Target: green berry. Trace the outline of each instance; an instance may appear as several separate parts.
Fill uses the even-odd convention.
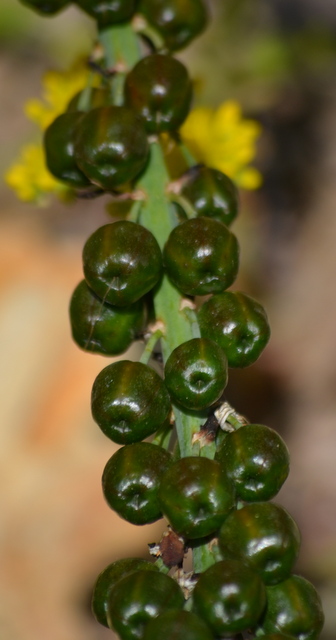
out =
[[[165,365],[165,383],[173,400],[185,408],[192,410],[202,410],[214,404],[222,395],[227,383],[227,361],[224,353],[212,340],[201,338],[196,338],[180,344],[170,355]]]
[[[96,581],[93,592],[91,605],[93,614],[98,622],[108,628],[107,613],[108,605],[113,589],[119,580],[126,576],[139,570],[158,571],[156,565],[141,558],[125,558],[114,562],[107,566],[99,575]]]
[[[166,638],[170,640],[213,640],[213,636],[208,626],[204,623],[202,619],[195,614],[189,611],[179,610],[170,610],[163,613],[149,622],[145,629],[143,640],[158,640],[158,638]]]
[[[184,47],[193,39],[203,31],[207,23],[208,15],[205,3],[201,0],[140,0],[139,6],[139,10],[144,16],[150,25],[159,32],[164,41],[166,47],[172,51],[180,49]]]
[[[144,442],[139,442],[121,448],[111,457],[105,467],[102,480],[104,496],[110,507],[126,520],[136,525],[148,524],[162,518],[162,513],[158,498],[158,487],[162,475],[171,463],[171,454],[155,444]]]
[[[242,508],[230,514],[222,526],[219,535],[219,545],[224,557],[232,557],[249,564],[253,569],[259,573],[266,584],[275,584],[285,579],[289,576],[298,555],[300,544],[300,535],[297,525],[284,508],[269,502],[247,504]]]
[[[118,221],[99,228],[88,239],[83,250],[83,265],[85,278],[90,288],[104,301],[116,306],[127,306],[137,301],[155,286],[161,277],[162,269],[162,257],[160,248],[153,234],[141,225],[127,221]]]
[[[179,610],[183,608],[184,598],[182,591],[177,583],[170,577],[162,573],[155,573],[140,570],[120,580],[114,589],[108,607],[108,616],[109,626],[115,630],[122,640],[138,640],[143,637],[145,627],[152,619],[169,610]]]
[[[301,576],[293,575],[277,585],[267,587],[267,608],[261,624],[263,631],[267,634],[277,633],[292,636],[298,640],[318,640],[324,623],[324,616],[320,598],[313,585]]]
[[[69,0],[20,0],[21,3],[30,8],[34,10],[42,15],[53,15],[57,13],[63,9],[69,4]]]
[[[177,130],[183,122],[188,114],[192,93],[192,88],[188,73],[184,65],[179,61],[167,55],[154,54],[145,57],[139,61],[126,77],[125,84],[125,99],[126,105],[133,109],[141,119],[147,132],[152,133]]]
[[[209,337],[218,343],[224,351],[227,357],[229,367],[247,367],[255,362],[267,344],[270,336],[270,330],[266,313],[263,307],[251,297],[241,292],[226,291],[220,294],[213,296],[203,304],[198,314],[198,318],[202,336]]]
[[[221,292],[233,283],[237,275],[239,263],[239,249],[236,237],[230,232],[224,224],[209,218],[202,217],[188,220],[173,229],[164,248],[163,254],[164,264],[169,277],[174,285],[183,293],[190,296]]]
[[[75,156],[77,164],[91,182],[108,191],[112,191],[130,181],[134,180],[144,168],[147,162],[149,150],[148,140],[141,121],[131,109],[121,106],[107,106],[93,109],[84,115],[75,140]]]
[[[197,165],[189,170],[181,191],[181,195],[188,200],[193,207],[198,217],[203,216],[215,219],[229,226],[237,216],[238,210],[238,193],[236,187],[230,178],[220,171],[215,169],[200,165]]]
[[[116,307],[103,302],[88,286],[84,279],[76,288],[72,296],[70,304],[70,319],[73,338],[80,348],[86,351],[107,355],[118,355],[127,350],[144,326],[145,312],[144,301],[140,300],[132,305],[125,307]]]
[[[159,375],[148,366],[138,362],[125,360],[109,364],[99,373],[93,385],[91,406],[94,419],[107,437],[119,444],[130,444],[138,442],[151,435],[161,427],[167,418],[171,410],[169,395],[163,382]]]
[[[98,26],[101,30],[115,24],[129,20],[135,12],[136,0],[75,0],[76,4],[84,10],[84,11],[97,20]]]
[[[184,457],[171,465],[164,474],[161,479],[159,491],[159,499],[163,514],[177,533],[187,539],[195,539],[205,537],[217,531],[234,506],[234,494],[231,482],[222,470],[216,461],[201,457]]]
[[[44,136],[44,148],[47,166],[50,172],[58,179],[73,187],[78,188],[84,187],[90,185],[90,182],[86,176],[80,169],[76,161],[74,147],[74,141],[77,130],[85,113],[78,111],[70,111],[62,114],[55,119],[46,130]]]
[[[233,481],[237,494],[241,500],[249,502],[270,500],[277,494],[289,474],[289,453],[286,445],[278,433],[266,426],[255,424],[249,424],[227,434],[216,454],[216,458]]]
[[[266,602],[265,588],[259,575],[249,567],[241,562],[233,560],[218,562],[202,573],[193,593],[194,610],[209,626],[216,636],[226,636],[245,631],[256,626],[263,612]]]

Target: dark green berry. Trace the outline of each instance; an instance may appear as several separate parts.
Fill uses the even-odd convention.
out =
[[[158,640],[158,638],[166,638],[170,640],[213,640],[213,635],[209,628],[202,619],[195,614],[189,611],[179,610],[170,610],[163,613],[149,622],[145,629],[143,640]]]
[[[213,296],[203,304],[198,314],[198,318],[202,336],[211,338],[219,344],[227,356],[229,367],[247,367],[255,362],[267,344],[270,337],[270,329],[266,313],[263,307],[251,297],[241,292],[226,291],[220,294]]]
[[[187,70],[181,62],[167,55],[152,54],[139,61],[126,77],[125,84],[125,103],[138,114],[142,121],[147,132],[152,133],[177,130],[186,118],[189,110],[192,93],[191,84]]]
[[[50,172],[58,179],[73,187],[78,188],[88,186],[90,182],[86,175],[82,172],[78,165],[75,157],[74,142],[77,130],[85,113],[78,111],[73,111],[64,113],[57,117],[49,126],[46,130],[44,136],[44,148],[47,166]]]
[[[199,165],[189,170],[185,177],[181,191],[181,195],[192,205],[198,217],[203,216],[215,219],[229,226],[237,216],[238,210],[238,195],[237,188],[229,177],[220,171],[206,166]]]
[[[109,365],[100,372],[93,385],[91,406],[93,417],[105,435],[118,444],[131,444],[139,441],[153,434],[166,420],[171,410],[169,395],[163,382],[159,375],[148,366],[138,362],[123,360]]]
[[[118,221],[99,228],[88,239],[83,250],[83,265],[85,278],[88,284],[102,300],[116,306],[127,306],[137,301],[155,286],[160,278],[162,271],[162,257],[160,248],[153,234],[144,227],[135,223],[127,221]]]
[[[249,564],[253,569],[259,573],[266,584],[275,584],[287,578],[290,573],[297,558],[300,546],[300,535],[297,525],[285,509],[275,504],[268,502],[247,504],[242,508],[231,513],[222,526],[219,535],[219,545],[225,557],[233,557]]]
[[[134,179],[144,168],[147,162],[149,149],[147,137],[142,122],[131,109],[121,106],[107,106],[93,109],[84,115],[77,133],[75,144],[75,156],[78,165],[91,182],[108,191],[113,190]]]
[[[185,408],[192,410],[202,410],[214,404],[221,396],[227,384],[227,360],[223,351],[212,340],[201,338],[196,338],[180,344],[170,355],[165,365],[165,383],[173,400]]]
[[[70,304],[70,319],[73,338],[80,348],[86,351],[107,355],[118,355],[127,350],[144,326],[145,312],[144,301],[140,300],[130,306],[124,307],[116,307],[103,302],[88,286],[84,279],[76,288],[72,296]]]
[[[249,424],[227,434],[220,448],[216,453],[216,457],[234,483],[237,494],[241,500],[249,502],[270,500],[277,494],[289,474],[289,453],[286,445],[278,433],[266,426],[255,424]]]
[[[172,578],[162,573],[154,573],[140,570],[120,580],[113,591],[108,608],[108,616],[109,626],[115,630],[122,640],[138,640],[143,637],[145,627],[152,619],[169,610],[179,610],[183,608],[184,598],[181,588]]]
[[[69,4],[69,0],[20,0],[21,3],[30,8],[34,10],[42,15],[53,15],[59,12]]]
[[[163,254],[164,264],[170,279],[176,287],[186,295],[204,295],[223,291],[233,283],[237,275],[239,263],[239,249],[236,237],[230,232],[224,224],[209,218],[202,217],[188,220],[173,229],[164,248]]]
[[[144,16],[150,25],[159,32],[164,42],[166,47],[172,51],[180,49],[184,47],[204,30],[208,20],[208,14],[204,0],[140,0],[139,6],[139,10]]]
[[[156,565],[141,558],[124,558],[116,561],[107,566],[99,575],[95,584],[92,597],[92,611],[97,621],[108,628],[107,613],[108,605],[113,589],[119,580],[126,576],[139,570],[158,571]]]
[[[216,636],[226,636],[244,631],[256,627],[266,605],[266,597],[265,588],[259,575],[249,567],[241,562],[233,560],[218,562],[202,573],[193,593],[194,610],[209,626]]]
[[[292,636],[298,640],[318,640],[324,623],[324,616],[320,598],[313,585],[301,576],[293,575],[277,585],[267,587],[267,608],[263,619],[261,623],[261,627],[266,634],[278,633]]]
[[[98,26],[101,29],[106,28],[112,25],[129,20],[134,15],[136,4],[136,0],[75,0],[76,4],[81,7],[84,11],[97,20]]]
[[[232,483],[222,470],[216,461],[201,457],[185,457],[172,464],[161,478],[159,493],[159,499],[163,513],[175,531],[186,539],[193,539],[205,537],[217,531],[234,506],[234,495]]]
[[[159,446],[145,442],[139,442],[121,448],[111,457],[105,467],[102,480],[104,496],[110,507],[126,520],[136,525],[148,524],[157,520],[162,517],[161,508],[158,499],[158,488],[161,476],[171,463],[171,454]]]

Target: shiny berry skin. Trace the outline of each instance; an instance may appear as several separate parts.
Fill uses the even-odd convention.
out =
[[[158,499],[158,487],[162,475],[171,463],[171,454],[159,446],[145,442],[139,442],[121,448],[110,458],[104,469],[102,481],[104,496],[109,505],[119,516],[135,525],[142,525],[151,523],[161,518],[162,514]]]
[[[147,162],[149,149],[146,133],[140,120],[132,110],[122,106],[107,106],[93,109],[84,115],[75,140],[75,156],[78,165],[91,182],[108,191],[113,190],[134,179],[144,168]]]
[[[270,330],[266,313],[263,307],[251,297],[241,292],[227,291],[212,297],[203,304],[198,314],[198,318],[202,336],[209,337],[218,343],[225,352],[228,359],[229,367],[246,367],[254,363],[258,358],[268,342],[270,335]]]
[[[285,635],[281,633],[273,633],[271,634],[267,634],[262,636],[263,640],[295,640],[295,638],[293,636]]]
[[[227,384],[227,360],[225,355],[218,345],[209,339],[196,338],[180,344],[170,355],[165,365],[165,383],[173,401],[190,410],[202,410],[214,404],[221,396]]]
[[[130,444],[141,441],[154,433],[166,420],[171,410],[169,395],[163,382],[159,375],[149,367],[139,362],[124,360],[110,364],[99,373],[93,385],[91,402],[92,414],[94,419],[107,437],[119,444]]]
[[[201,0],[140,0],[139,7],[139,12],[142,13],[150,25],[159,32],[167,48],[172,51],[180,49],[184,47],[193,39],[203,31],[207,23],[208,17],[205,3]]]
[[[236,237],[222,223],[209,218],[201,217],[188,220],[173,229],[164,248],[163,255],[164,264],[169,277],[174,285],[184,294],[193,296],[221,292],[233,283],[237,275],[239,263],[239,249]]]
[[[213,640],[213,636],[209,628],[200,617],[190,611],[180,610],[171,610],[163,613],[149,622],[145,629],[143,640],[158,640],[158,638],[165,638],[173,640]]]
[[[69,4],[69,0],[19,0],[22,4],[34,10],[42,15],[53,15],[57,13],[63,9]]]
[[[289,453],[286,445],[278,433],[266,426],[255,424],[249,424],[227,434],[215,457],[233,481],[236,492],[240,499],[247,502],[264,501],[270,500],[277,494],[289,474]]]
[[[132,305],[125,307],[116,307],[103,302],[88,286],[84,279],[76,288],[72,296],[70,304],[70,319],[73,338],[79,347],[85,351],[107,355],[118,355],[127,350],[144,326],[145,310],[143,299],[138,301]]]
[[[297,558],[300,546],[300,535],[297,525],[285,509],[273,503],[267,502],[249,504],[230,514],[219,531],[219,545],[224,557],[232,557],[247,563],[260,574],[264,582],[269,585],[275,584],[287,578],[290,574]]]
[[[204,166],[200,165],[192,167],[188,174],[181,190],[181,195],[188,200],[195,210],[198,217],[203,216],[215,219],[229,226],[237,216],[238,210],[238,192],[236,186],[228,176],[218,170]]]
[[[183,608],[184,602],[184,596],[180,587],[172,578],[162,573],[156,573],[141,570],[120,580],[114,589],[108,607],[108,616],[109,626],[115,630],[122,640],[140,640],[143,636],[146,624],[152,619],[169,610],[178,610]]]
[[[266,595],[265,588],[259,575],[249,567],[241,562],[234,560],[226,560],[215,564],[202,573],[193,592],[193,609],[209,626],[216,636],[225,636],[241,632],[256,626],[263,612],[266,602]]]
[[[84,11],[97,20],[98,26],[101,29],[105,28],[114,24],[129,20],[135,12],[136,0],[75,0],[76,4],[84,10]]]
[[[286,580],[276,585],[267,587],[267,608],[263,619],[261,623],[261,627],[266,634],[278,633],[287,634],[299,640],[318,640],[324,623],[324,616],[320,598],[313,585],[301,576],[293,575]]]
[[[44,134],[44,148],[47,166],[50,172],[58,179],[73,187],[78,188],[84,187],[90,185],[90,181],[77,165],[74,148],[74,139],[78,128],[85,113],[79,111],[65,112],[59,116],[49,125]]]
[[[83,250],[83,266],[85,278],[91,289],[104,301],[116,306],[127,306],[137,301],[155,286],[161,277],[162,269],[162,257],[160,248],[153,234],[144,227],[135,223],[127,221],[118,221],[99,228],[88,238]]]
[[[234,506],[234,494],[231,482],[222,470],[217,462],[203,457],[185,457],[173,463],[162,477],[159,490],[159,499],[163,514],[177,533],[187,539],[195,539],[205,537],[217,531]]]
[[[141,558],[124,558],[116,561],[107,566],[99,575],[94,586],[91,605],[93,614],[98,622],[108,628],[107,615],[107,609],[111,594],[113,589],[119,580],[126,576],[139,570],[158,571],[156,565]]]
[[[124,90],[126,105],[133,109],[141,119],[146,130],[150,134],[177,130],[186,118],[189,110],[192,94],[192,87],[187,70],[181,62],[168,55],[153,54],[145,57],[139,61],[126,77]]]

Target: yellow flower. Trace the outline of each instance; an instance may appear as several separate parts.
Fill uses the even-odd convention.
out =
[[[261,175],[257,169],[248,165],[254,158],[256,154],[256,143],[261,131],[260,125],[254,120],[243,119],[240,105],[234,101],[226,101],[216,110],[209,108],[196,108],[189,115],[180,131],[182,139],[197,161],[219,170],[231,177],[240,187],[247,189],[255,189],[259,187],[262,181]]]
[[[67,71],[50,71],[45,74],[42,81],[43,89],[42,100],[36,99],[29,100],[25,105],[25,114],[43,130],[47,128],[52,121],[59,115],[65,111],[70,100],[80,91],[85,87],[89,79],[90,70],[82,63],[78,63]]]
[[[44,154],[42,145],[38,144],[30,144],[22,148],[19,160],[10,167],[5,175],[5,182],[16,192],[18,199],[28,202],[33,202],[42,205],[47,203],[47,199],[48,194],[55,194],[62,199],[67,199],[71,193],[70,189],[55,179],[46,168]]]

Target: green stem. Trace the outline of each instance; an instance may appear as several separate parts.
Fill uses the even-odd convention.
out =
[[[154,234],[162,250],[176,221],[169,204],[165,192],[170,180],[165,164],[160,144],[156,141],[151,144],[151,155],[149,164],[138,186],[144,191],[147,196],[141,211],[141,223]],[[193,325],[185,313],[183,305],[183,298],[175,288],[165,275],[155,296],[154,303],[156,315],[156,320],[163,324],[162,348],[163,356],[165,363],[171,352],[180,344],[193,338]],[[174,406],[176,426],[182,457],[196,455],[199,447],[192,444],[192,435],[198,431],[203,420],[197,416],[189,416]]]
[[[152,356],[153,350],[158,341],[162,336],[162,331],[158,329],[153,333],[151,335],[147,342],[140,359],[139,361],[144,364],[147,364]]]
[[[116,71],[113,81],[113,104],[119,106],[123,104],[123,94],[124,82],[127,71],[133,67],[140,58],[140,52],[139,43],[131,26],[129,23],[119,25],[115,25],[107,29],[102,30],[99,35],[100,42],[104,50],[105,58],[105,63],[108,70]]]

